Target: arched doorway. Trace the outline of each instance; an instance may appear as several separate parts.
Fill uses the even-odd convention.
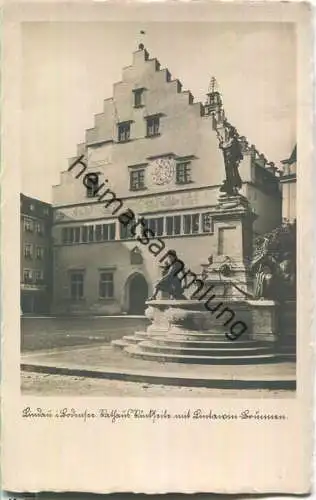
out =
[[[148,297],[148,285],[143,275],[136,273],[130,279],[127,285],[128,289],[129,301],[128,314],[140,315],[144,314],[145,309],[146,307],[145,302]]]

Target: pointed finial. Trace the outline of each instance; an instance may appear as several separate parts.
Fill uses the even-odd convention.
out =
[[[212,93],[216,92],[218,89],[218,84],[216,79],[213,75],[210,80],[209,88],[209,92]]]

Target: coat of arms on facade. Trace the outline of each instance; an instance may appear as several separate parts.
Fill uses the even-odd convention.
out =
[[[165,157],[163,158],[158,158],[152,161],[150,165],[151,169],[153,183],[159,185],[163,185],[168,184],[174,179],[175,169],[175,160],[171,157]]]

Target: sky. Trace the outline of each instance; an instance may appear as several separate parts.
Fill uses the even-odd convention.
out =
[[[94,126],[94,114],[102,112],[103,100],[113,95],[112,88],[114,83],[121,80],[122,68],[132,63],[132,52],[136,50],[139,42],[143,41],[151,57],[156,57],[163,67],[168,68],[173,78],[179,78],[183,85],[183,90],[190,90],[197,101],[204,102],[211,76],[216,76],[222,97],[227,118],[243,136],[270,160],[278,164],[281,160],[289,157],[296,141],[296,41],[294,27],[288,23],[164,22],[136,23],[115,22],[39,22],[25,23],[22,33],[23,66],[22,71],[22,110],[20,127],[23,164],[22,169],[22,190],[25,194],[48,202],[52,202],[52,185],[59,183],[60,171],[67,169],[67,158],[75,156],[77,143],[83,142],[86,129]],[[139,35],[140,30],[144,30],[146,35]]]

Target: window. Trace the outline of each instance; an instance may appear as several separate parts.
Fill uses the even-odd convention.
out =
[[[33,283],[32,270],[26,269],[24,269],[23,272],[23,281],[25,284],[29,284]]]
[[[134,107],[142,107],[143,103],[143,97],[142,99],[144,89],[136,89],[133,91],[134,95]]]
[[[44,278],[44,275],[43,270],[34,270],[34,282],[39,284],[39,283],[43,282]]]
[[[166,217],[166,234],[169,235],[179,235],[181,232],[181,217],[182,216],[179,215],[175,216],[170,216]]]
[[[133,265],[141,265],[143,262],[143,258],[140,250],[136,247],[130,252],[130,263]]]
[[[88,232],[88,236],[89,242],[93,242],[94,240],[94,226],[89,226]]]
[[[103,241],[107,241],[111,240],[111,241],[115,240],[115,231],[116,227],[115,223],[110,223],[112,224],[103,224],[102,227],[102,237]]]
[[[95,240],[97,241],[101,241],[102,239],[102,225],[99,224],[95,226]]]
[[[33,245],[28,243],[25,243],[24,248],[24,257],[31,260],[33,257]]]
[[[118,142],[125,142],[129,140],[130,138],[130,122],[126,122],[118,124]]]
[[[150,137],[159,135],[159,133],[160,117],[158,116],[147,117],[147,137]]]
[[[139,169],[137,170],[132,170],[130,173],[130,190],[134,191],[141,190],[145,188],[145,170],[143,169]]]
[[[213,232],[213,227],[211,215],[210,213],[206,213],[202,214],[202,232],[204,233]]]
[[[98,192],[99,188],[99,173],[92,172],[94,173],[87,174],[85,178],[84,184],[86,187],[86,195],[88,198],[92,198],[96,196]]]
[[[78,300],[83,299],[84,293],[84,273],[81,271],[75,271],[77,272],[72,272],[70,276],[70,289],[71,299],[74,300]]]
[[[147,227],[156,235],[154,236],[159,236],[163,235],[164,229],[164,218],[162,217],[158,218],[152,218],[147,220]]]
[[[44,250],[46,250],[42,247],[38,246],[36,248],[36,259],[39,260],[43,260],[44,256]]]
[[[88,226],[82,226],[81,231],[82,238],[82,242],[84,242],[84,243],[88,242]]]
[[[80,227],[75,227],[74,230],[74,240],[72,240],[76,243],[80,242]]]
[[[34,211],[35,209],[35,205],[34,204],[30,204],[29,209],[30,207],[30,211]]]
[[[115,240],[116,234],[116,225],[115,223],[111,223],[109,226],[109,238],[107,239],[111,240]]]
[[[43,224],[42,222],[38,222],[36,223],[35,224],[35,230],[37,234],[42,235],[44,234],[44,229]]]
[[[33,221],[32,219],[28,217],[24,217],[23,223],[24,229],[24,231],[31,232],[33,232],[34,227],[33,225]]]
[[[184,162],[182,163],[178,163],[176,167],[176,183],[179,184],[186,184],[191,182],[191,173],[190,162]]]
[[[114,296],[114,286],[113,273],[111,272],[102,272],[100,273],[99,284],[99,297],[102,298],[113,298]]]
[[[131,230],[131,226],[133,226],[133,222],[132,221],[127,225],[120,223],[120,239],[123,240],[127,239],[131,239],[135,238],[135,237]]]
[[[199,214],[189,214],[183,216],[184,228],[184,234],[195,234],[199,233]]]
[[[68,228],[62,228],[62,243],[66,244],[69,243],[69,233]]]

